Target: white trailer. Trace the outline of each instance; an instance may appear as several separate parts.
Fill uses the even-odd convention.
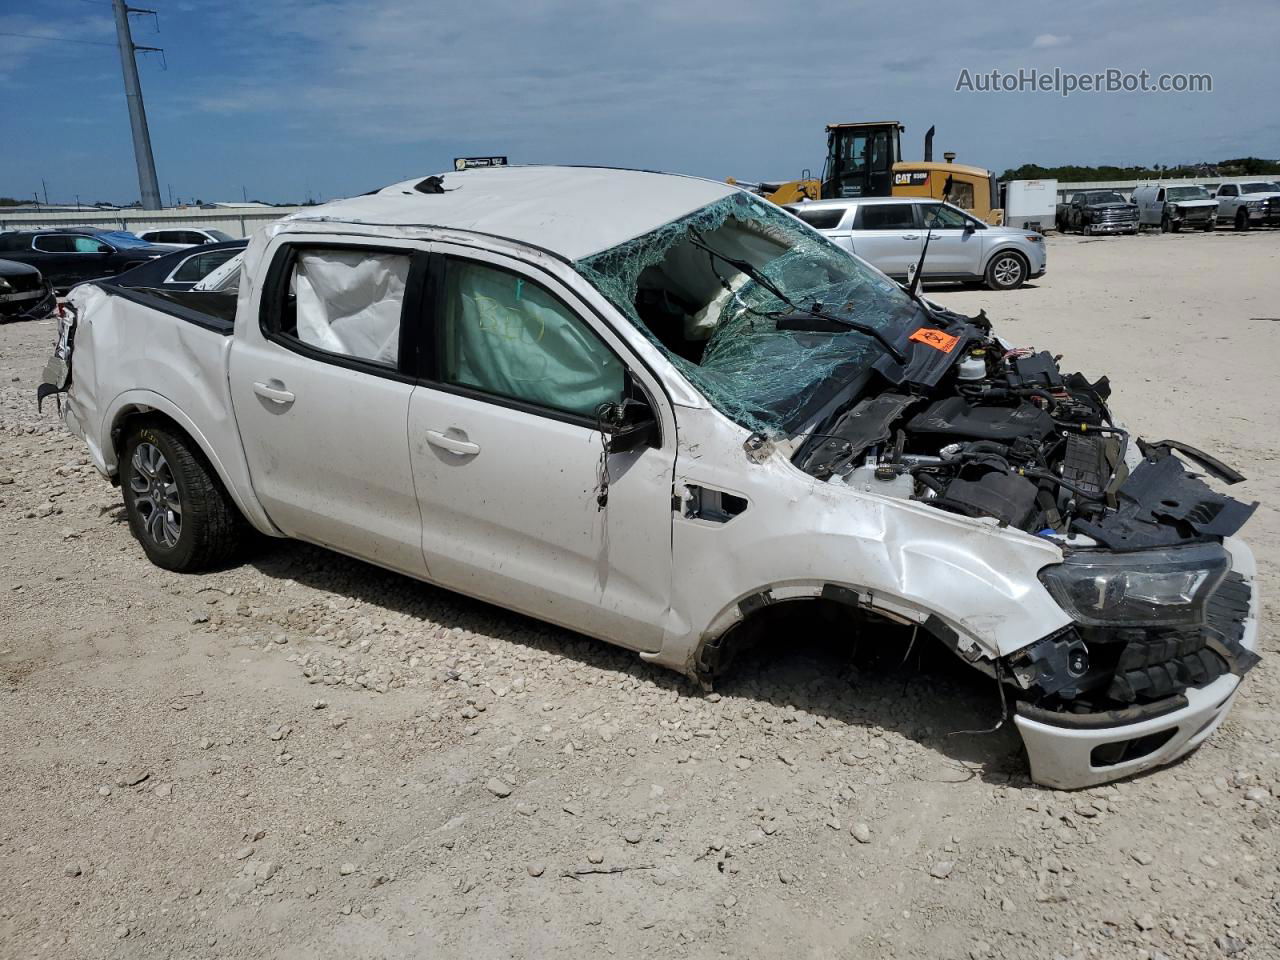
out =
[[[1054,227],[1056,218],[1058,182],[1054,179],[1016,180],[1000,184],[1001,204],[1005,212],[1004,222],[1006,226],[1043,232]]]

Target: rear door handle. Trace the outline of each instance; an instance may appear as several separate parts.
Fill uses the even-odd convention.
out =
[[[480,453],[480,446],[472,442],[455,438],[434,430],[427,430],[425,434],[428,442],[432,445],[458,455],[470,456]]]
[[[279,404],[291,404],[295,399],[295,394],[285,389],[279,381],[272,381],[267,383],[257,381],[253,385],[254,391],[258,396]]]
[[[911,239],[909,240],[919,239],[919,235],[915,234],[906,234],[901,237],[904,239]]]

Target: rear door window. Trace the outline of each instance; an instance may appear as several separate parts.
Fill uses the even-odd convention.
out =
[[[293,251],[288,262],[287,285],[282,278],[276,295],[281,301],[271,309],[265,323],[267,335],[288,347],[338,358],[345,358],[395,369],[399,364],[402,315],[411,259],[408,253],[336,248],[307,248]]]
[[[65,234],[52,234],[48,235],[40,235],[34,238],[32,245],[35,250],[50,253],[65,253],[76,252],[76,237]]]
[[[879,230],[912,229],[916,227],[914,204],[904,203],[895,204],[863,204],[858,207],[857,228],[865,230]]]

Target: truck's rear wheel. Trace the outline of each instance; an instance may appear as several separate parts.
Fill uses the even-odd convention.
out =
[[[125,442],[120,462],[121,488],[131,531],[153,563],[163,568],[179,572],[194,572],[225,563],[236,554],[250,530],[202,453],[183,434],[159,425],[145,424],[131,431]]]

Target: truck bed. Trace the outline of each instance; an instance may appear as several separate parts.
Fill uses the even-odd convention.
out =
[[[179,291],[140,287],[124,287],[105,281],[97,284],[98,288],[112,296],[117,296],[137,304],[157,310],[223,335],[229,335],[233,332],[238,294],[229,292]]]
[[[113,429],[130,412],[158,411],[170,417],[195,439],[234,492],[246,474],[228,388],[227,369],[237,298],[235,294],[160,291],[150,288],[124,288],[105,282],[80,284],[70,292],[55,360],[64,369],[46,374],[45,396],[61,395],[62,414],[71,431],[87,441],[96,467],[107,476],[115,477],[117,468]],[[74,392],[64,392],[73,381]]]

